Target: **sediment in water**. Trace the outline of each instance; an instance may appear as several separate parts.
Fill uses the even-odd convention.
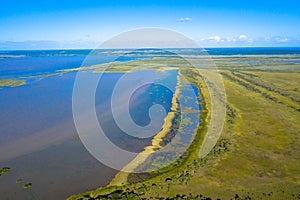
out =
[[[161,142],[166,135],[171,131],[173,123],[172,123],[176,116],[177,110],[179,109],[179,105],[177,101],[179,93],[180,93],[180,88],[181,84],[179,74],[177,77],[177,83],[175,91],[172,98],[172,103],[171,110],[167,115],[164,120],[164,123],[160,132],[159,132],[153,137],[151,145],[144,148],[144,150],[137,155],[133,160],[124,167],[122,169],[119,173],[117,173],[113,180],[108,184],[111,185],[121,185],[127,183],[127,180],[130,173],[134,173],[135,169],[144,162],[145,162],[148,157],[158,149],[162,148],[161,143]]]

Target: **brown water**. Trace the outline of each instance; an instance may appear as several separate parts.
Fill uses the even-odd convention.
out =
[[[110,168],[102,164],[90,155],[83,145],[80,140],[73,139],[77,136],[72,114],[72,93],[73,85],[76,73],[66,73],[68,74],[44,77],[40,80],[36,79],[30,80],[28,84],[19,87],[11,88],[4,88],[0,90],[0,97],[1,101],[0,108],[0,167],[7,167],[11,168],[10,173],[0,176],[0,199],[64,199],[71,195],[97,188],[106,184],[114,177],[117,171]],[[96,105],[98,118],[100,122],[109,134],[114,143],[119,143],[124,148],[132,151],[139,152],[147,145],[151,142],[151,138],[143,140],[132,138],[122,132],[115,123],[110,112],[104,118],[102,114],[110,108],[110,101],[107,101],[111,95],[114,84],[122,75],[122,73],[105,73],[101,87],[98,87],[96,95]],[[144,112],[140,112],[143,107],[148,108],[155,96],[146,98],[143,98],[138,102],[140,98],[134,98],[137,108],[133,106],[132,113],[137,123],[146,125],[148,117]],[[166,100],[166,109],[171,106],[171,102],[172,94],[170,93]],[[23,185],[27,183],[33,183],[32,187],[28,189],[23,189]],[[172,73],[168,76],[176,83],[176,73]],[[141,88],[146,94],[151,87]],[[23,179],[23,183],[15,184],[17,179]]]

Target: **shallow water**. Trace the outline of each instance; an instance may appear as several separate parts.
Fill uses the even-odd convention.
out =
[[[5,87],[0,90],[0,97],[1,101],[0,108],[0,167],[11,167],[11,172],[0,177],[0,187],[1,199],[63,199],[71,195],[93,189],[106,184],[113,178],[117,171],[102,164],[89,154],[77,136],[72,114],[72,92],[76,73],[72,72],[63,74],[39,78],[28,78],[28,83],[19,87]],[[110,107],[110,99],[114,86],[125,73],[104,73],[96,93],[96,108],[98,120],[110,139],[121,148],[135,152],[139,152],[151,142],[151,137],[143,140],[132,137],[121,131],[114,121]],[[172,93],[163,87],[156,87],[150,84],[139,88],[132,97],[130,107],[131,116],[137,124],[143,126],[149,124],[148,108],[155,103],[162,103],[167,112],[171,107]],[[3,67],[1,72],[1,78],[12,76],[29,75],[36,75],[57,70],[64,66],[73,67],[73,62],[78,62],[82,59],[79,55],[66,65],[63,61],[60,66],[52,69],[52,65],[44,66],[54,58],[39,58],[39,67],[28,67],[28,62],[23,62],[22,58],[8,58],[19,60],[14,62],[19,63],[20,70],[13,67],[13,62]],[[162,73],[161,79],[173,82],[175,88],[177,71],[167,71]],[[144,76],[153,75],[154,71],[142,71],[137,75],[140,80]],[[33,184],[32,188],[23,190],[23,185],[29,182]],[[24,183],[16,184],[16,179],[23,179]],[[164,102],[159,98],[164,97]]]

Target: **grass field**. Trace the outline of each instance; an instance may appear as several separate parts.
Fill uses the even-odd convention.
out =
[[[298,59],[295,55],[282,58],[268,56],[230,57],[217,57],[213,58],[222,75],[226,93],[227,100],[226,104],[227,114],[221,137],[215,147],[205,158],[199,159],[198,152],[207,129],[207,125],[210,119],[210,100],[206,86],[202,79],[192,79],[201,90],[204,102],[203,107],[204,111],[201,117],[203,121],[200,125],[194,141],[184,157],[177,163],[176,167],[169,167],[149,176],[141,178],[139,182],[126,184],[119,186],[112,185],[88,192],[70,197],[70,199],[172,199],[292,199],[300,199],[300,89],[300,77],[299,64],[280,62],[285,59]]]

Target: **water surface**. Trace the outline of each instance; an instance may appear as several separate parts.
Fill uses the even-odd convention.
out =
[[[102,164],[90,155],[78,138],[72,115],[72,93],[76,72],[71,72],[36,78],[26,78],[30,80],[24,85],[17,87],[3,87],[0,91],[1,102],[0,107],[0,167],[10,167],[12,171],[0,177],[0,187],[1,199],[63,199],[71,195],[93,189],[105,185],[113,178],[117,171]],[[107,72],[103,74],[95,96],[97,116],[100,123],[110,139],[122,148],[135,152],[141,152],[145,146],[150,144],[152,138],[141,139],[131,137],[118,128],[112,116],[110,106],[110,99],[114,86],[125,73],[111,73]],[[51,73],[57,70],[77,67],[83,59],[82,55],[74,56],[35,56],[29,57],[28,55],[24,57],[8,58],[0,58],[1,72],[1,78],[25,76],[31,75],[35,76],[45,73]],[[130,107],[131,114],[136,123],[143,126],[149,124],[148,108],[155,103],[160,103],[169,111],[173,94],[164,88],[150,84],[139,88],[132,97]],[[177,71],[165,71],[161,78],[173,82],[175,88]],[[137,72],[140,79],[150,74],[154,71]],[[23,189],[23,184],[32,183],[32,188]],[[23,179],[24,183],[16,184],[17,179]],[[112,58],[105,58],[99,61],[103,63]],[[160,97],[164,95],[164,102]]]

